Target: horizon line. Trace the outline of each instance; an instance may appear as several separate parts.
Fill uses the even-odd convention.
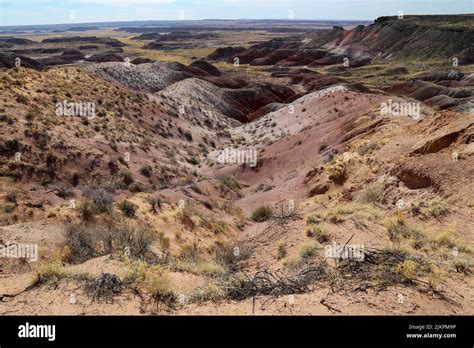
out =
[[[50,26],[73,25],[109,24],[117,23],[138,22],[188,22],[211,21],[266,21],[275,20],[292,22],[325,21],[335,21],[358,22],[375,22],[376,19],[382,17],[397,17],[397,15],[392,15],[388,16],[379,16],[374,19],[351,19],[329,18],[320,18],[306,19],[302,18],[298,19],[278,18],[213,18],[191,19],[158,19],[136,20],[123,20],[105,21],[83,22],[74,23],[74,22],[53,23],[49,24],[44,23],[42,24],[22,24],[0,25],[0,28],[17,27],[31,27]],[[465,16],[474,15],[473,11],[468,13],[446,14],[404,14],[404,17],[419,16]]]
[[[137,22],[189,22],[212,21],[269,21],[274,20],[292,22],[301,22],[324,21],[330,21],[363,22],[374,22],[376,19],[339,19],[335,18],[331,19],[327,18],[303,19],[273,18],[236,18],[232,19],[216,18],[206,18],[202,19],[159,19],[137,20],[118,20],[112,21],[78,22],[79,23],[70,22],[47,24],[22,24],[4,25],[0,25],[0,28],[17,27],[31,27],[50,26],[73,25],[109,24],[118,23]]]

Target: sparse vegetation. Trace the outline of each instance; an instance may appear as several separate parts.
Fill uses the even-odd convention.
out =
[[[277,260],[279,260],[285,258],[287,255],[287,247],[285,243],[284,242],[280,242],[278,245],[276,255]]]
[[[136,212],[138,208],[138,206],[128,200],[123,200],[123,201],[119,203],[118,207],[124,214],[126,216],[130,218],[136,217],[135,216]]]
[[[398,242],[405,238],[410,238],[419,239],[424,235],[420,231],[409,225],[405,218],[400,214],[396,215],[396,216],[389,218],[384,221],[384,225],[388,231],[390,240],[395,241],[393,242]]]
[[[272,217],[273,211],[271,207],[267,206],[262,206],[256,209],[255,209],[251,216],[251,220],[255,222],[263,222],[268,220]]]
[[[33,283],[36,284],[55,283],[57,282],[66,276],[66,272],[63,266],[59,260],[56,260],[48,262],[42,262],[37,265],[34,270],[35,274],[35,279]]]
[[[76,224],[72,224],[68,226],[65,232],[65,244],[63,248],[63,260],[72,263],[78,263],[83,262],[91,258],[108,254],[112,252],[119,252],[123,255],[135,258],[145,258],[152,243],[156,238],[154,231],[149,227],[140,223],[133,223],[125,221],[117,221],[112,223],[99,223],[92,225]]]

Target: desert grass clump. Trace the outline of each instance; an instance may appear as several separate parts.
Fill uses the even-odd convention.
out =
[[[319,214],[307,214],[305,217],[306,224],[316,224],[320,223],[323,219],[322,218]]]
[[[397,214],[396,216],[386,219],[383,223],[387,230],[389,235],[390,240],[394,242],[398,242],[404,239],[419,239],[423,238],[422,232],[415,228],[409,225],[403,215]]]
[[[214,282],[210,282],[205,285],[194,290],[190,297],[190,301],[196,303],[209,302],[207,301],[214,302],[218,302],[225,299],[226,295],[225,288]]]
[[[312,259],[316,257],[321,248],[320,244],[314,241],[315,242],[310,242],[302,243],[298,248],[297,254],[286,258],[284,262],[284,266],[288,269],[292,271],[297,271],[303,269],[308,266]]]
[[[240,192],[241,187],[237,180],[234,177],[227,175],[219,178],[219,188],[223,196],[239,197],[240,196]]]
[[[216,219],[214,218],[207,219],[209,220],[204,219],[202,220],[200,225],[205,228],[209,231],[213,233],[215,235],[225,234],[228,230],[228,225],[225,221]]]
[[[178,260],[175,265],[175,269],[177,270],[186,272],[198,275],[203,275],[207,276],[214,277],[224,274],[226,270],[223,266],[216,262],[212,260],[208,261],[200,260],[196,262],[190,262],[183,260]]]
[[[194,242],[185,244],[181,246],[178,252],[178,259],[179,259],[191,262],[196,262],[199,260],[200,254],[200,250],[197,242],[195,240]]]
[[[122,181],[123,185],[124,183],[125,187],[127,187],[133,183],[134,181],[132,174],[129,172],[125,171],[121,173]]]
[[[124,284],[128,285],[132,284],[139,288],[144,290],[155,302],[162,302],[168,305],[172,305],[177,301],[177,297],[173,290],[173,287],[169,271],[161,265],[150,266],[147,262],[136,260],[130,262],[125,269],[125,273],[122,278]]]
[[[113,208],[113,200],[111,196],[104,191],[99,192],[93,196],[93,200],[92,200],[94,212],[96,214],[111,213],[111,212]]]
[[[286,257],[288,252],[287,249],[286,243],[282,242],[280,242],[277,247],[276,255],[276,259],[279,260],[280,260]]]
[[[94,219],[95,213],[93,208],[92,203],[89,199],[84,199],[80,202],[79,207],[79,212],[81,219],[85,222],[90,222]]]
[[[254,210],[251,216],[251,220],[255,222],[263,222],[268,220],[272,217],[273,213],[273,209],[271,207],[267,206],[261,206]]]
[[[357,152],[360,156],[364,156],[367,154],[369,154],[376,150],[380,148],[379,144],[370,142],[364,142],[358,147]]]
[[[472,264],[471,260],[465,257],[458,257],[454,260],[453,265],[454,269],[455,267],[456,272],[461,273],[467,274],[471,273]]]
[[[444,201],[437,199],[435,199],[429,203],[427,210],[427,213],[431,216],[435,218],[438,218],[447,215],[449,211],[449,209],[447,205]]]
[[[318,245],[314,243],[303,243],[299,248],[299,257],[303,260],[307,260],[311,258],[317,254],[317,252],[319,249]]]
[[[406,280],[411,282],[412,281],[418,277],[420,265],[416,261],[412,260],[405,260],[399,263],[398,263],[396,267],[395,266],[395,271],[399,274]]]
[[[326,212],[324,216],[324,220],[334,224],[338,224],[350,220],[354,222],[357,227],[361,228],[366,226],[368,222],[375,222],[379,217],[380,213],[377,208],[370,204],[361,204],[356,202],[352,202],[347,204],[339,204],[334,207],[329,208]]]
[[[109,195],[104,192],[99,192],[99,193],[92,195],[92,199],[86,198],[82,199],[80,203],[78,208],[79,214],[83,222],[89,223],[92,222],[97,215],[104,214],[110,214],[113,209],[113,200]]]
[[[305,229],[306,236],[310,238],[314,238],[317,242],[322,243],[328,242],[330,239],[330,235],[328,231],[328,228],[326,224],[308,224]]]
[[[55,261],[45,262],[40,263],[34,268],[35,275],[35,279],[33,283],[36,284],[40,284],[55,283],[57,282],[66,276],[66,271],[62,264],[60,260],[53,260]]]
[[[86,284],[85,289],[87,294],[94,300],[111,300],[116,296],[120,294],[124,286],[122,281],[117,275],[108,273],[103,273],[96,278],[91,280]]]
[[[325,165],[324,167],[328,175],[329,179],[336,183],[336,184],[340,184],[344,182],[347,178],[347,161],[346,161],[340,156],[331,162]]]
[[[252,252],[251,247],[246,244],[239,242],[225,242],[223,243],[218,243],[214,248],[214,255],[217,262],[229,270],[236,270],[238,262],[246,260],[251,256]]]
[[[150,178],[152,176],[153,172],[153,168],[149,165],[145,165],[140,168],[140,173],[144,176],[148,178]]]
[[[189,202],[187,202],[177,215],[178,220],[188,229],[192,231],[196,228],[196,224],[193,219],[194,216],[196,212],[195,205]]]
[[[438,236],[431,240],[431,243],[433,247],[440,248],[450,248],[448,249],[458,248],[459,251],[470,252],[469,248],[463,245],[457,240],[453,237],[454,232],[451,228],[447,228],[443,230],[442,230],[440,234]]]
[[[150,203],[150,208],[151,212],[156,214],[157,213],[162,209],[163,203],[164,203],[162,199],[158,197],[151,197],[148,201],[149,205]]]
[[[130,218],[134,218],[138,207],[137,205],[127,200],[123,200],[123,201],[119,203],[118,208],[123,212],[125,216]]]
[[[383,184],[379,183],[372,183],[368,185],[364,188],[364,189],[360,191],[357,197],[357,201],[368,204],[379,204],[384,203],[384,194],[385,192]]]

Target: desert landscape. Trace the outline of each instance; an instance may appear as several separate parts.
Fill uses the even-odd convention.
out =
[[[167,21],[25,27],[0,27],[0,315],[474,315],[472,262],[474,226],[474,14],[444,15],[413,15],[377,17],[370,21],[262,20]]]

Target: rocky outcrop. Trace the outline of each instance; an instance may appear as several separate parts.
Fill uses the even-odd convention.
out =
[[[466,132],[470,129],[474,129],[474,120],[470,120],[472,121],[454,122],[440,129],[433,135],[420,141],[413,146],[412,154],[425,154],[434,153],[439,151],[449,146],[457,140],[462,134]]]

